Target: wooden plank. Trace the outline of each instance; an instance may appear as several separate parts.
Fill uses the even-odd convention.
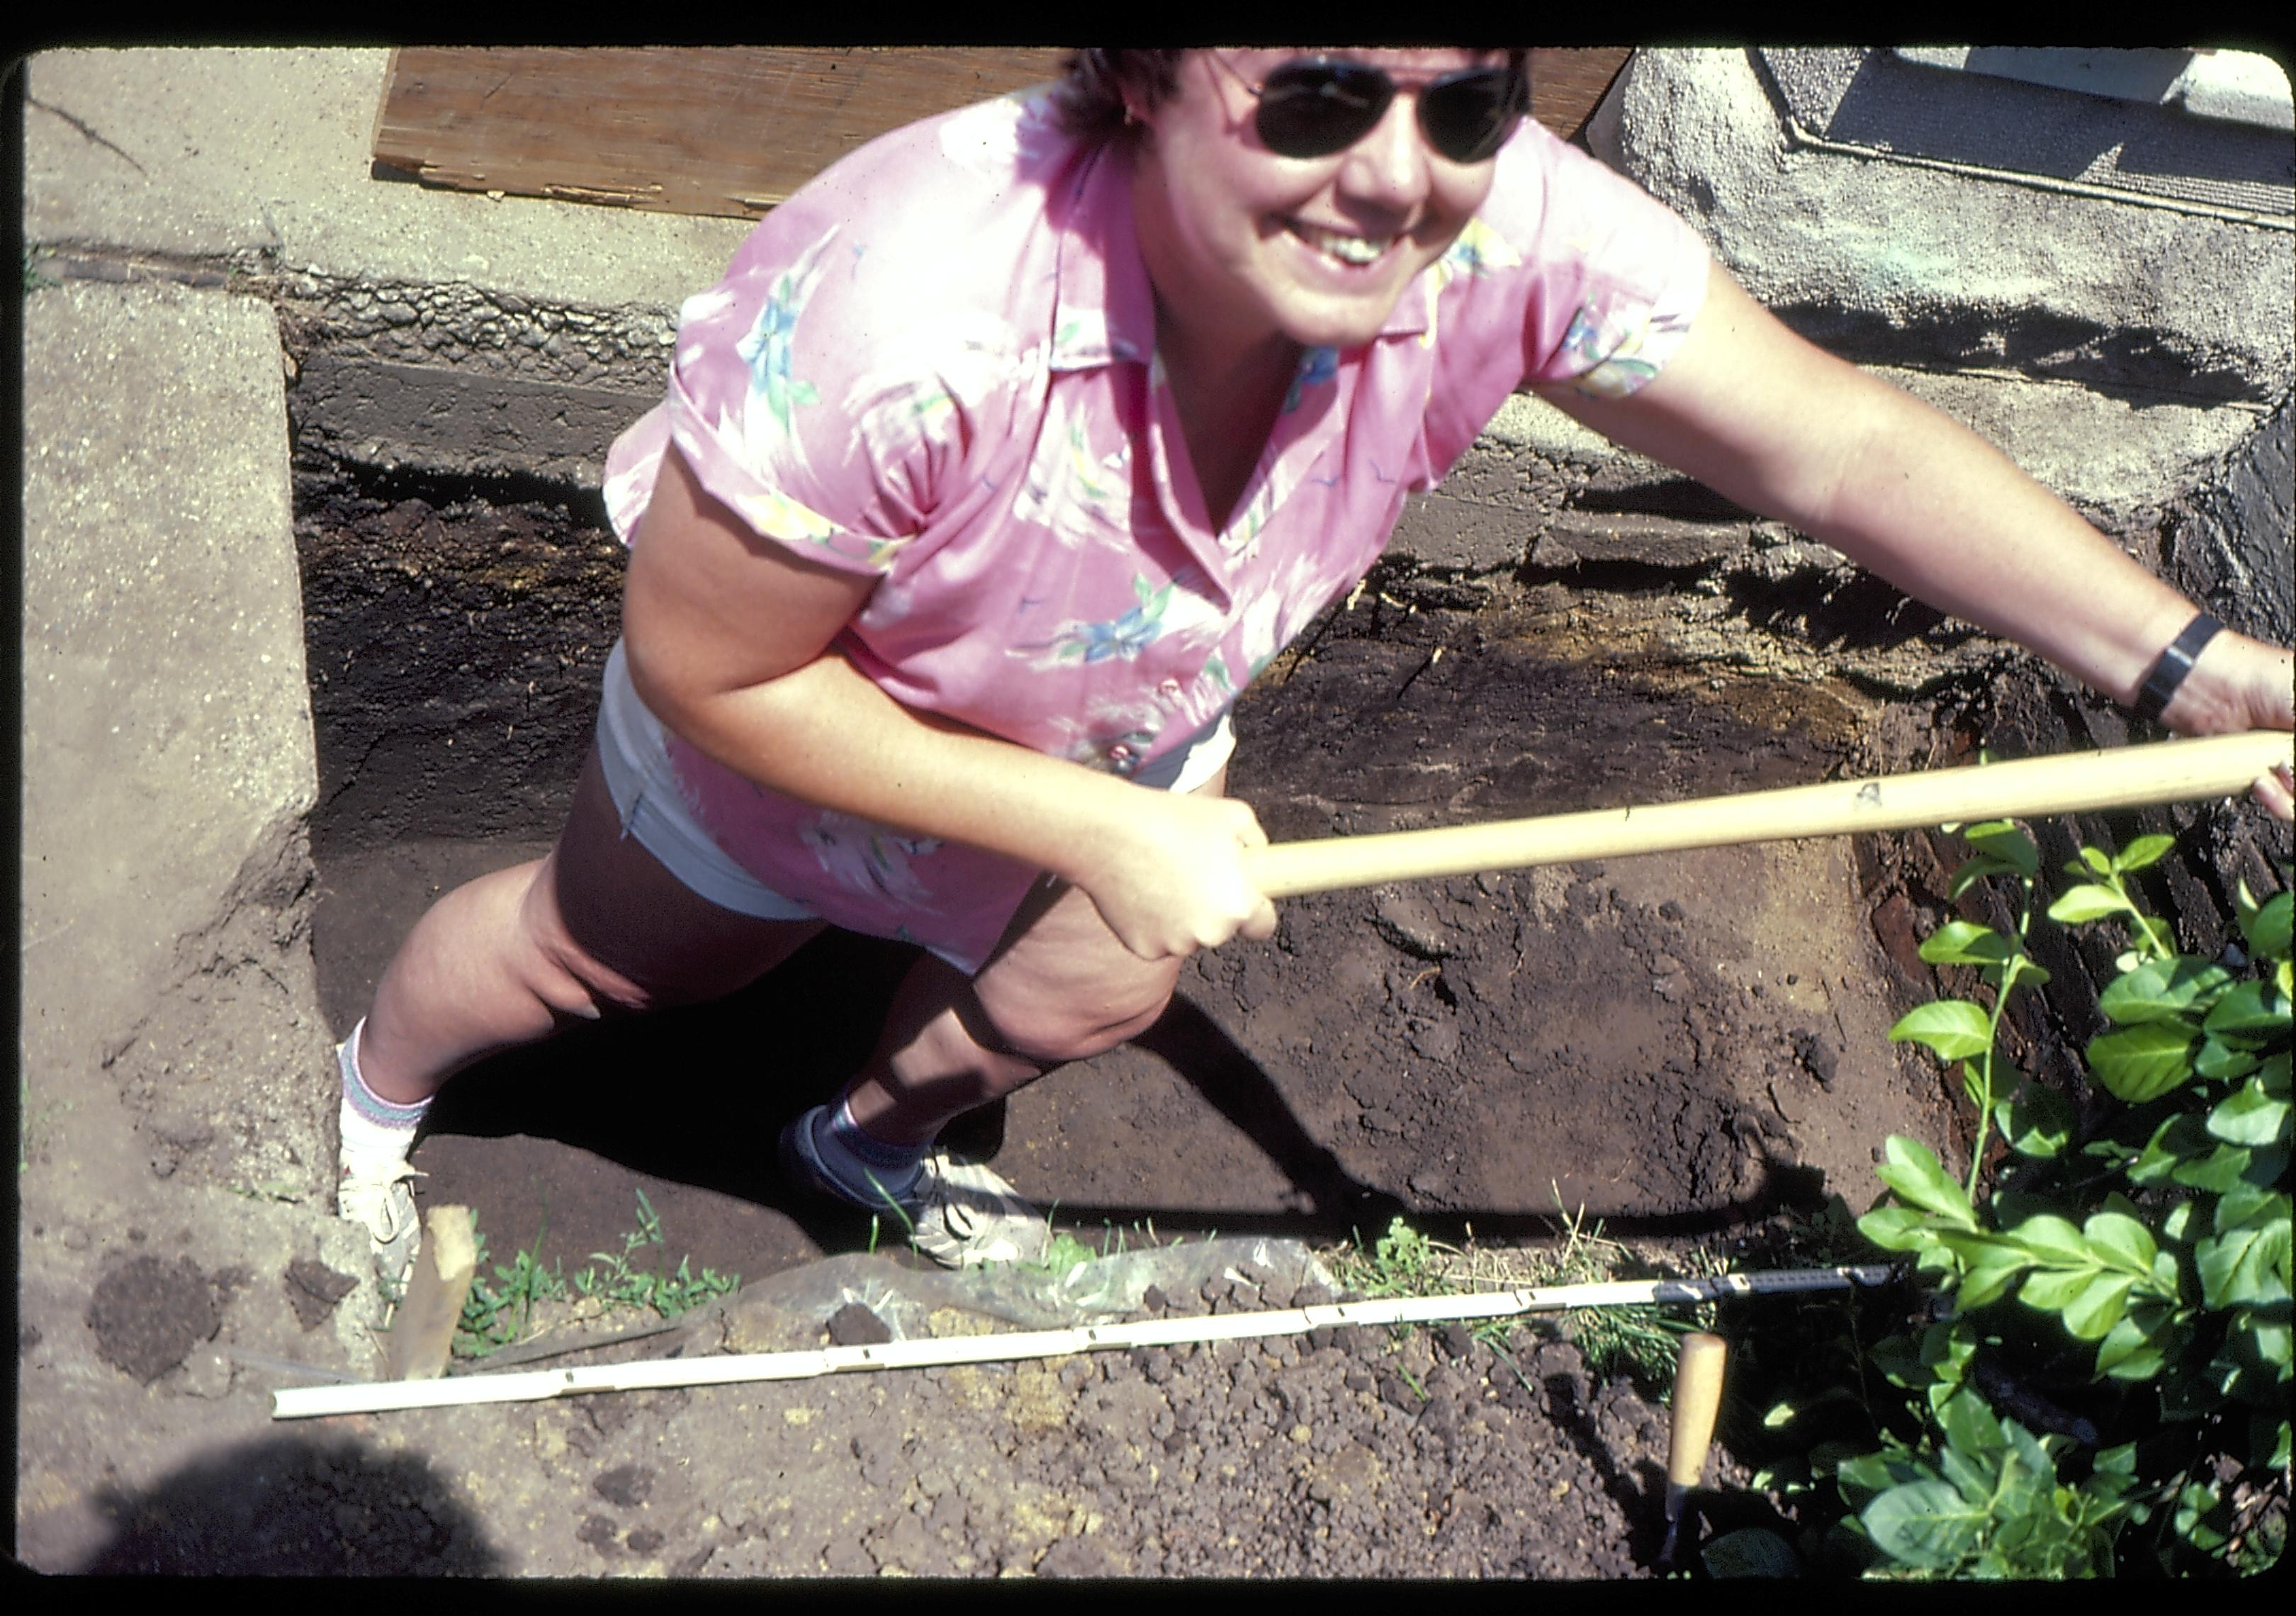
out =
[[[901,124],[1058,77],[1062,48],[782,47],[693,48],[416,47],[394,52],[373,133],[373,157],[379,168],[436,185],[717,217],[756,217],[850,150]],[[1630,53],[1629,48],[1533,50],[1533,117],[1566,139],[1576,135]]]
[[[1529,51],[1533,118],[1566,141],[1576,138],[1633,53],[1633,47],[1591,47],[1584,48],[1535,48]]]
[[[849,152],[893,127],[1057,77],[1062,50],[997,48],[457,49],[422,47],[397,52],[373,139],[374,161],[434,185],[699,215],[756,217]]]

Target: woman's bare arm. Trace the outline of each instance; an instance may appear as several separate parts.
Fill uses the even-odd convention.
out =
[[[1149,791],[901,706],[862,677],[832,644],[866,602],[875,580],[809,562],[754,533],[702,488],[673,447],[633,544],[624,599],[624,637],[632,680],[643,701],[670,728],[711,758],[775,792],[910,831],[982,847],[1047,869],[1085,889],[1126,947],[1146,958],[1164,957],[1274,930],[1274,910],[1244,874],[1241,849],[1267,841],[1248,805],[1228,800]]]
[[[1745,508],[1787,521],[1934,606],[2029,647],[2117,701],[2132,701],[2152,665],[2197,610],[1983,439],[1941,413],[1796,337],[1717,267],[1711,270],[1706,303],[1676,357],[1641,390],[1617,399],[1590,399],[1566,388],[1541,389],[1542,396],[1604,436],[1695,477]],[[2170,727],[2189,734],[2296,726],[2296,665],[2289,652],[2226,630],[2203,650],[2162,716]],[[2282,818],[2296,816],[2296,797],[2283,779],[2259,781],[2257,797]]]

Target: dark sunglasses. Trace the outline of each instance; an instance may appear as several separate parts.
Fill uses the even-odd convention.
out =
[[[1256,130],[1263,144],[1280,156],[1304,159],[1331,155],[1350,147],[1376,127],[1398,91],[1394,80],[1378,68],[1351,62],[1304,59],[1280,65],[1256,88],[1237,76],[1257,100]],[[1417,117],[1423,136],[1433,150],[1455,163],[1475,163],[1493,156],[1512,133],[1529,99],[1522,76],[1506,67],[1487,67],[1446,74],[1431,81],[1417,92]]]

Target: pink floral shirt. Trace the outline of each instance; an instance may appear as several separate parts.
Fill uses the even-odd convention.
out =
[[[1490,198],[1447,253],[1407,288],[1378,339],[1359,350],[1309,349],[1233,518],[1210,522],[1154,350],[1154,301],[1135,239],[1127,152],[1065,136],[1041,98],[1006,98],[925,120],[879,138],[821,175],[759,224],[718,285],[685,303],[667,398],[612,446],[603,490],[617,531],[634,535],[667,444],[674,441],[705,488],[756,529],[811,560],[882,579],[838,647],[898,701],[1095,768],[1128,776],[1205,728],[1313,617],[1368,571],[1411,493],[1433,486],[1518,387],[1569,381],[1596,395],[1633,391],[1673,353],[1702,299],[1709,256],[1691,229],[1629,182],[1528,120],[1499,156]],[[668,747],[693,813],[734,861],[840,927],[924,942],[958,961],[984,962],[1037,873],[1006,858],[821,809],[760,788],[672,737]]]

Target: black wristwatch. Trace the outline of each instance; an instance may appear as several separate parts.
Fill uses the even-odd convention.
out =
[[[2200,652],[2224,628],[2220,621],[2206,611],[2201,611],[2163,652],[2148,672],[2131,707],[2138,717],[2158,723],[2166,707],[2190,671]]]

